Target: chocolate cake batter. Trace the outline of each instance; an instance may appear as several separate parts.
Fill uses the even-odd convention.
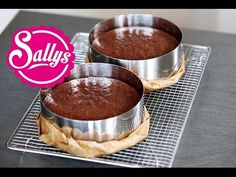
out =
[[[134,88],[123,82],[115,79],[102,77],[90,77],[88,78],[75,79],[64,83],[60,85],[55,88],[45,97],[44,102],[48,109],[57,114],[68,118],[82,120],[99,120],[115,116],[123,113],[127,111],[137,104],[140,99],[140,95],[138,93]]]
[[[142,60],[157,57],[167,53],[171,51],[178,46],[179,43],[177,39],[171,35],[161,30],[156,29],[148,27],[122,27],[102,33],[102,34],[95,39],[92,43],[92,47],[98,51],[108,56],[116,58],[134,60]]]

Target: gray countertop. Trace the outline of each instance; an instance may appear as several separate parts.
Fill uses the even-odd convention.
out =
[[[183,39],[184,43],[210,46],[212,51],[207,65],[186,125],[173,165],[173,167],[236,167],[236,70],[236,35],[185,29],[182,29],[184,37]],[[6,53],[9,49],[12,35],[14,31],[20,28],[43,24],[48,26],[52,25],[59,29],[63,30],[71,39],[76,32],[87,32],[100,20],[96,19],[83,18],[44,14],[20,11],[14,19],[0,36],[0,167],[109,167],[106,165],[50,156],[26,153],[10,150],[6,147],[6,142],[19,122],[38,91],[38,89],[32,88],[22,83],[6,65]]]

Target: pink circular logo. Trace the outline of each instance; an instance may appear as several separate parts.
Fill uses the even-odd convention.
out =
[[[54,28],[55,27],[38,26],[40,27],[34,27],[26,28],[18,30],[13,34],[12,41],[12,45],[7,55],[7,63],[10,68],[14,70],[16,76],[20,78],[24,83],[28,84],[33,87],[37,87],[42,88],[52,87],[59,83],[63,82],[65,77],[69,77],[71,69],[73,69],[75,56],[73,52],[75,48],[70,43],[69,37],[65,36],[63,32]]]

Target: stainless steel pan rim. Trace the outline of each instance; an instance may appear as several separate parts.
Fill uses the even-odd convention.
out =
[[[127,15],[122,15],[116,16],[107,20],[104,20],[97,24],[90,30],[89,35],[89,54],[91,57],[92,62],[110,63],[125,67],[133,72],[139,76],[140,78],[148,80],[152,80],[170,76],[171,75],[178,70],[179,67],[181,66],[183,57],[182,56],[183,51],[182,48],[182,33],[178,26],[171,22],[163,18],[158,17],[148,14],[129,14]],[[111,57],[100,52],[93,48],[92,43],[94,39],[102,33],[110,30],[126,26],[124,27],[133,26],[145,26],[154,28],[162,30],[170,34],[176,38],[179,42],[177,46],[173,50],[158,57],[150,58],[143,60],[128,60],[123,58],[119,58]],[[116,24],[118,18],[120,26]],[[142,22],[134,22],[139,20]],[[128,19],[131,22],[127,22]],[[132,25],[127,25],[126,23],[130,24]]]
[[[168,55],[178,48],[180,46],[176,46],[173,50],[169,52],[164,54],[159,57],[150,58],[144,59],[143,60],[149,60],[149,61],[152,60],[157,60],[162,58],[163,57],[167,56]],[[122,60],[127,61],[127,59],[113,57],[111,58],[118,61]],[[142,61],[142,60],[133,59],[128,61],[130,61],[133,62],[131,61],[135,62]],[[91,48],[93,48],[93,50],[99,53],[101,53],[95,49],[90,45]],[[101,54],[108,58],[111,57],[105,54]],[[182,48],[182,40],[180,44],[181,46]]]
[[[144,89],[141,80],[133,73],[122,67],[116,65],[99,63],[92,63],[90,64],[85,64],[77,65],[73,70],[70,77],[66,81],[72,80],[74,79],[87,77],[91,76],[95,77],[99,77],[98,72],[103,70],[103,72],[101,72],[106,74],[104,75],[114,74],[113,71],[118,75],[114,76],[116,78],[123,74],[121,80],[126,78],[125,77],[129,78],[136,79],[132,84],[137,84],[137,87],[139,87],[139,90],[135,89],[140,93],[140,99],[138,103],[131,109],[119,115],[105,119],[101,120],[77,120],[66,117],[61,116],[53,112],[47,108],[43,101],[46,96],[52,89],[41,89],[40,92],[41,109],[42,115],[46,118],[55,122],[61,127],[68,127],[72,128],[74,132],[80,132],[75,135],[78,139],[89,140],[93,140],[99,142],[123,138],[125,136],[130,132],[134,131],[142,122],[142,120],[144,113],[144,106],[143,101]],[[85,70],[91,72],[84,75],[79,75]],[[122,71],[124,73],[118,73]],[[126,82],[132,82],[131,80]],[[96,70],[95,74],[93,72]],[[108,70],[104,70],[105,69],[109,69]]]

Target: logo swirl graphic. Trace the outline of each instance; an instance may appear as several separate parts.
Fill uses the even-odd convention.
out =
[[[12,45],[7,55],[7,64],[14,72],[17,77],[21,79],[24,83],[28,84],[33,87],[46,88],[55,86],[55,85],[64,81],[64,78],[69,76],[71,70],[74,66],[73,62],[75,58],[73,45],[70,44],[70,40],[62,31],[58,30],[53,27],[40,26],[38,27],[34,27],[26,28],[18,30],[13,34],[12,39]]]

